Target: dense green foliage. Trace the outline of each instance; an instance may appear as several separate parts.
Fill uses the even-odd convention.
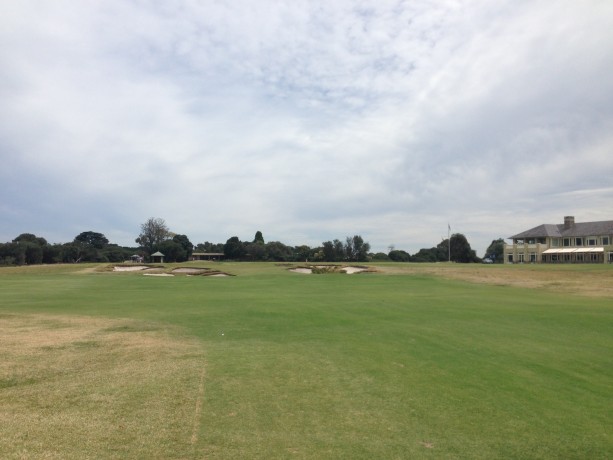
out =
[[[0,244],[0,265],[25,265],[85,262],[120,262],[130,258],[138,248],[126,248],[113,244],[109,244],[107,239],[102,234],[90,231],[79,234],[72,243],[56,244],[49,244],[44,238],[29,234],[18,235],[11,243]]]
[[[336,262],[365,262],[371,260],[391,260],[397,262],[428,262],[447,261],[450,255],[453,262],[475,262],[480,261],[463,234],[455,234],[451,236],[451,253],[449,253],[449,240],[443,240],[438,246],[428,249],[421,249],[413,256],[403,250],[397,250],[391,245],[389,254],[370,254],[370,244],[363,239],[361,235],[347,236],[344,243],[338,239],[323,242],[321,246],[312,248],[306,245],[288,246],[278,241],[266,243],[261,231],[256,232],[253,241],[241,241],[238,236],[231,236],[225,244],[206,242],[194,246],[186,235],[171,232],[163,219],[151,217],[141,225],[141,232],[135,241],[141,246],[137,248],[128,248],[110,244],[108,239],[101,233],[90,231],[80,233],[71,244],[49,245],[45,239],[29,233],[21,234],[10,243],[0,244],[0,265],[28,265],[44,263],[113,262],[128,260],[134,256],[141,257],[145,260],[151,260],[151,254],[160,251],[167,262],[183,262],[189,260],[193,252],[224,254],[226,260],[247,261],[268,261],[287,262],[291,261]],[[497,240],[496,252],[501,250],[501,240]]]
[[[504,261],[503,255],[504,251],[504,239],[500,238],[496,240],[493,240],[486,250],[485,257],[489,258],[496,263],[503,263]]]
[[[214,267],[239,276],[224,278],[190,277],[158,278],[132,274],[69,272],[65,266],[57,270],[49,268],[0,269],[0,314],[7,315],[30,312],[130,318],[180,326],[203,343],[206,356],[204,400],[195,422],[198,436],[191,458],[435,458],[579,458],[602,459],[613,457],[610,389],[613,382],[613,307],[609,299],[587,298],[505,286],[490,286],[443,280],[422,274],[319,276],[294,275],[276,264],[217,263]],[[174,446],[180,451],[189,439],[163,438],[164,453]],[[127,447],[138,458],[140,441],[134,438]],[[156,415],[153,407],[141,423]],[[3,452],[17,458],[22,452]]]

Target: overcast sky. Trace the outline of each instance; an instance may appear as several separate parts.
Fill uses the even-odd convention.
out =
[[[328,1],[306,0],[98,1],[2,1],[0,17],[0,242],[10,241],[24,231],[54,242],[67,242],[83,231],[103,232],[113,243],[134,246],[142,223],[150,217],[163,217],[172,231],[187,235],[192,242],[225,242],[231,235],[250,241],[259,229],[267,241],[318,246],[324,241],[359,234],[378,252],[391,246],[411,252],[438,244],[448,231],[463,233],[480,256],[493,239],[509,236],[543,223],[562,223],[564,215],[574,215],[577,221],[613,220],[613,2],[609,0],[492,0]]]

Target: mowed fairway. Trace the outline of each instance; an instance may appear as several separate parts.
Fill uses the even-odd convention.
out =
[[[114,273],[95,270],[96,266],[0,268],[0,457],[5,458],[479,458],[613,458],[613,297],[556,290],[567,279],[586,277],[610,286],[613,281],[613,267],[478,267],[485,279],[496,273],[494,282],[480,283],[475,266],[452,266],[383,264],[378,273],[354,274],[300,275],[274,264],[197,263],[238,276],[219,278],[199,276],[151,277],[136,273]],[[515,281],[522,270],[528,280],[532,270],[549,283],[546,288],[522,287]]]

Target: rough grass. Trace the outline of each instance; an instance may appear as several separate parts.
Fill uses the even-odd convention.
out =
[[[202,348],[197,342],[176,336],[176,331],[152,323],[71,316],[33,315],[10,314],[0,317],[0,446],[3,458],[119,458],[134,457],[136,451],[141,458],[189,458],[197,440],[198,426],[203,395],[201,385],[205,369]]]
[[[525,264],[521,265],[490,265],[438,263],[440,264],[378,264],[380,272],[388,274],[410,274],[428,275],[450,279],[486,284],[541,289],[557,293],[576,294],[593,297],[613,297],[613,266],[601,264],[572,265],[568,264],[548,265]]]

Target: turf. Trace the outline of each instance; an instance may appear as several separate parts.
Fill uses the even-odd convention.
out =
[[[101,443],[119,449],[103,451],[109,456],[140,458],[153,451],[180,458],[613,458],[613,433],[611,389],[613,385],[613,303],[610,298],[587,297],[548,290],[473,283],[441,278],[426,269],[361,275],[299,275],[273,264],[216,264],[218,269],[238,276],[223,278],[177,276],[161,278],[60,267],[0,270],[0,320],[4,316],[7,330],[15,331],[14,321],[30,318],[89,318],[124,322],[113,327],[128,334],[143,334],[143,327],[165,331],[170,344],[177,340],[197,341],[198,351],[184,352],[190,364],[176,374],[177,402],[168,397],[168,373],[140,382],[140,392],[132,390],[129,373],[123,377],[126,395],[101,407],[109,413],[89,413],[101,431],[113,421],[112,414],[139,407],[138,420],[161,433],[144,449],[144,430],[134,429],[130,439],[111,429],[105,440],[84,444],[74,426],[66,422],[66,437],[57,441],[62,448],[38,446],[39,455],[98,457]],[[41,368],[39,352],[10,357],[17,365],[2,368],[0,379],[20,402],[9,407],[18,420],[28,420],[36,409],[30,402],[56,387]],[[106,363],[113,363],[94,343],[98,339],[87,336],[68,340],[69,349]],[[21,438],[19,446],[5,441],[1,450],[16,459],[34,446]],[[15,370],[30,365],[44,375],[34,386],[28,373]],[[87,381],[87,368],[73,374],[74,381]],[[102,374],[94,383],[111,392]],[[82,403],[82,416],[97,407]],[[124,367],[130,354],[114,358]],[[165,404],[152,404],[158,391]],[[108,365],[105,372],[117,374],[119,368]],[[9,401],[3,397],[1,410],[8,411]],[[42,324],[38,334],[50,334]],[[604,279],[613,273],[605,266]],[[60,413],[68,408],[57,402]],[[165,410],[171,401],[175,410]]]

